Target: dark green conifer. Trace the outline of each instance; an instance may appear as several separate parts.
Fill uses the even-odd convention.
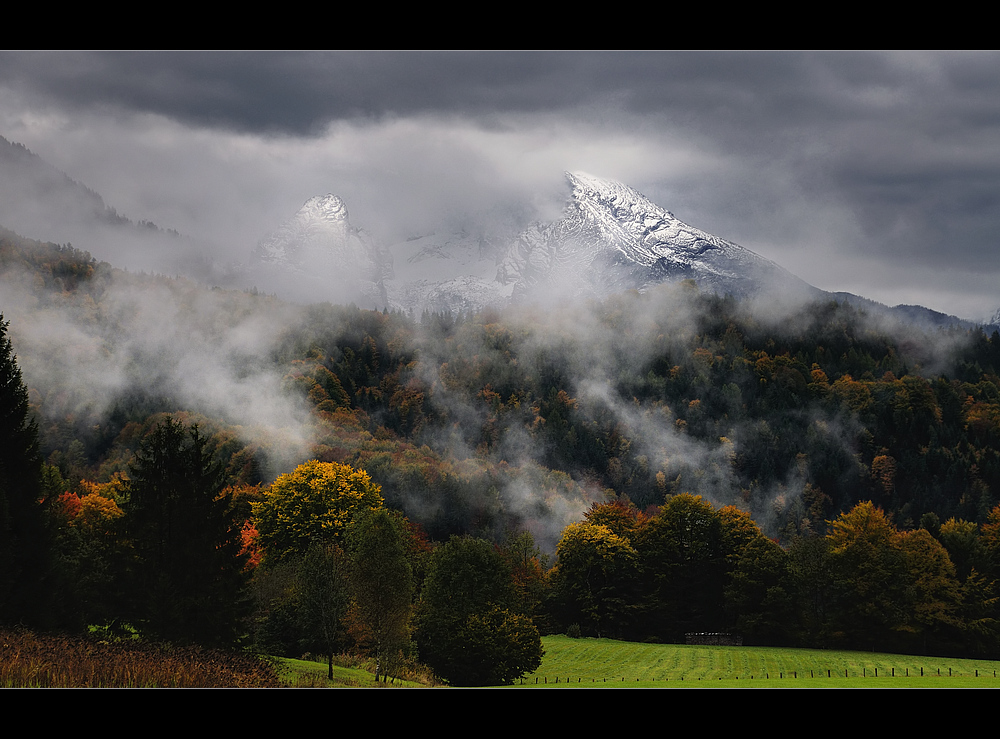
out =
[[[41,496],[41,459],[39,454],[37,425],[30,415],[28,394],[7,331],[9,325],[0,314],[0,621],[19,621],[34,622],[41,616],[47,579],[50,550],[43,515]]]
[[[130,466],[125,507],[126,531],[135,555],[132,571],[126,579],[131,614],[144,634],[171,641],[192,642],[210,646],[235,644],[241,636],[246,602],[244,596],[245,580],[240,531],[233,517],[229,496],[223,494],[223,477],[196,426],[190,429],[169,418],[148,433]]]

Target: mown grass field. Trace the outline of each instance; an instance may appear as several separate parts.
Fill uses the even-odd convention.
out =
[[[523,687],[581,687],[622,688],[626,687],[697,688],[1000,688],[1000,662],[992,661],[848,651],[750,647],[731,647],[643,644],[600,639],[573,639],[563,636],[543,637],[545,656],[540,669],[523,680]]]

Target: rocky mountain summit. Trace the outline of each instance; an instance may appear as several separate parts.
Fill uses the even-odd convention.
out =
[[[513,298],[536,296],[540,290],[549,295],[562,293],[601,296],[628,289],[644,290],[660,283],[693,279],[704,289],[747,297],[775,290],[805,295],[818,291],[774,263],[738,245],[689,226],[629,186],[580,173],[566,173],[572,191],[562,219],[548,225],[537,224],[523,232],[512,245],[498,272],[497,280],[514,285]]]
[[[350,299],[378,307],[388,307],[411,311],[468,311],[526,301],[548,301],[584,297],[601,297],[628,289],[644,290],[661,283],[693,278],[703,289],[745,297],[771,293],[809,296],[818,291],[774,263],[749,250],[688,225],[628,186],[581,173],[566,173],[571,192],[562,219],[547,224],[535,223],[512,239],[473,237],[466,233],[421,235],[382,250],[366,233],[351,226],[345,203],[334,194],[310,199],[291,220],[260,241],[253,254],[256,265],[288,286],[293,296],[342,301]],[[314,288],[327,293],[315,298]]]
[[[332,194],[309,199],[292,218],[259,241],[253,253],[248,276],[266,288],[287,297],[305,302],[328,300],[334,302],[353,302],[367,306],[383,306],[388,303],[382,283],[392,277],[392,261],[367,233],[351,225],[347,206],[341,198]]]

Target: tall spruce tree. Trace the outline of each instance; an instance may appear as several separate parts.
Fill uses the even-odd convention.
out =
[[[246,610],[244,560],[241,554],[240,530],[233,517],[230,498],[223,494],[223,478],[196,426],[189,430],[176,420],[166,419],[145,437],[130,466],[125,509],[125,526],[136,557],[127,584],[131,616],[144,634],[165,640],[223,646],[235,644],[241,635]]]
[[[9,325],[0,314],[0,621],[35,622],[42,616],[50,551],[41,500],[42,480],[37,425],[30,415],[28,394],[7,331]]]

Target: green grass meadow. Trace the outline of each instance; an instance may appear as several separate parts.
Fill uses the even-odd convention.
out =
[[[333,680],[328,680],[328,663],[307,660],[284,658],[275,658],[282,687],[304,688],[423,688],[435,684],[426,668],[422,668],[422,674],[409,674],[410,679],[393,678],[389,683],[374,683],[374,665],[368,660],[341,655],[334,657]]]
[[[374,687],[373,674],[361,668],[334,665],[334,677],[332,682],[328,680],[328,664],[313,661],[283,658],[278,658],[279,674],[283,685],[287,687]]]
[[[543,637],[545,654],[541,668],[517,683],[526,687],[683,688],[1000,688],[1000,661],[946,658],[849,651],[754,647],[729,647],[631,643],[602,639],[573,639],[563,636]]]

